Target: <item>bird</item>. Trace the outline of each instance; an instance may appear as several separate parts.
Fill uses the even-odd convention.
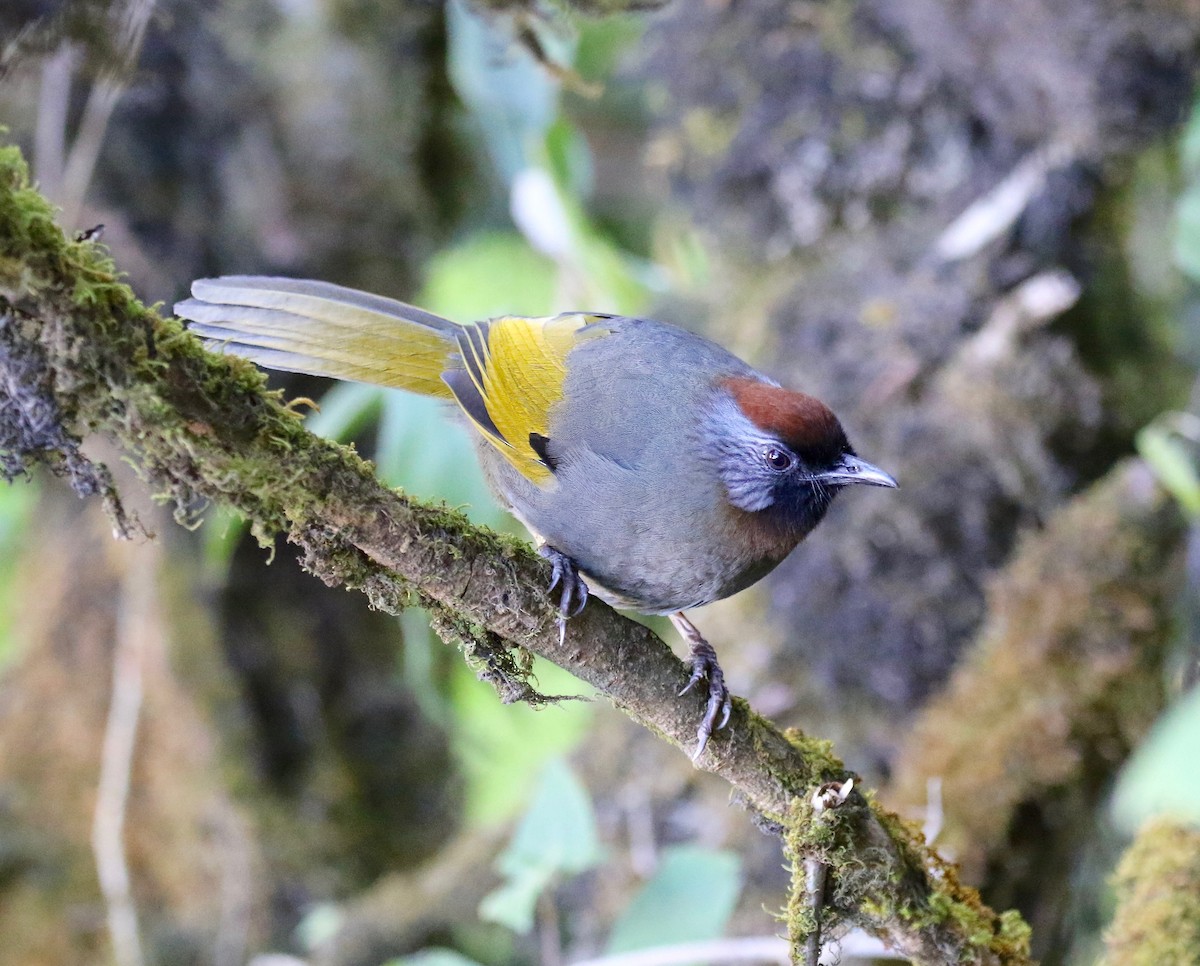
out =
[[[835,496],[848,485],[897,486],[893,476],[856,455],[836,414],[811,395],[785,388],[714,342],[668,322],[596,312],[569,312],[547,317],[502,316],[464,325],[400,301],[321,281],[261,276],[226,276],[193,281],[190,298],[175,304],[175,312],[210,348],[244,357],[264,367],[399,388],[454,403],[471,428],[483,474],[500,503],[528,529],[551,568],[550,592],[556,590],[560,639],[591,593],[617,608],[668,617],[689,646],[690,676],[681,696],[705,680],[708,691],[693,758],[699,759],[713,733],[728,724],[732,700],[716,653],[685,612],[744,590],[775,568],[822,520]]]

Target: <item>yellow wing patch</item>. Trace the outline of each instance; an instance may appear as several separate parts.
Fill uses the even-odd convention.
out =
[[[604,316],[575,313],[546,318],[502,317],[465,329],[458,339],[463,362],[476,398],[466,398],[455,383],[451,383],[460,406],[482,434],[527,478],[542,485],[552,479],[552,472],[530,445],[530,435],[549,436],[550,411],[562,399],[567,355],[580,339],[605,334]]]

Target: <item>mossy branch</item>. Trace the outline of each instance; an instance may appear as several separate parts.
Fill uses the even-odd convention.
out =
[[[630,717],[683,749],[692,747],[702,699],[676,697],[688,674],[664,641],[595,600],[573,621],[561,646],[546,588],[549,570],[527,545],[472,526],[457,512],[412,501],[380,484],[368,464],[349,449],[313,436],[265,385],[264,375],[242,360],[209,354],[179,323],[141,305],[97,246],[64,239],[47,201],[29,186],[26,166],[15,147],[0,149],[0,467],[7,475],[38,461],[68,472],[80,490],[106,493],[120,531],[129,530],[106,474],[81,456],[80,441],[94,435],[109,440],[130,456],[150,483],[186,517],[207,500],[241,512],[263,539],[281,531],[302,549],[304,565],[325,581],[363,591],[376,606],[392,612],[414,600],[432,606],[455,637],[475,639],[494,654],[496,640],[539,654],[588,682]],[[855,792],[833,820],[812,824],[801,805],[821,783],[851,777],[823,742],[777,730],[737,698],[729,725],[712,740],[699,766],[724,778],[767,827],[787,833],[789,853],[800,860],[811,854],[828,865],[830,912],[841,923],[861,926],[920,963],[1027,964],[1029,931],[1014,915],[999,916],[981,904],[915,831]]]
[[[1117,463],[1103,477],[1058,510],[1043,529],[1027,535],[989,589],[988,613],[974,648],[963,658],[944,690],[925,706],[897,755],[890,800],[912,804],[924,802],[929,781],[938,778],[948,805],[940,838],[969,877],[981,880],[990,868],[1037,869],[1038,880],[1055,882],[1051,868],[1069,874],[1065,856],[1055,863],[1049,842],[1063,844],[1074,841],[1106,790],[1111,775],[1148,730],[1165,702],[1163,670],[1176,619],[1170,603],[1179,592],[1186,521],[1177,502],[1168,496],[1143,461],[1130,459]],[[1030,803],[1055,801],[1055,809],[1039,814],[1036,836],[1021,826]],[[1013,892],[1023,887],[1017,879],[1002,884]],[[1012,861],[1021,848],[1030,854],[1025,861]]]
[[[1163,818],[1152,821],[1141,830],[1120,861],[1113,881],[1118,904],[1112,923],[1105,936],[1106,951],[1098,966],[1149,966],[1159,964],[1194,962],[1200,947],[1200,830],[1192,825]]]

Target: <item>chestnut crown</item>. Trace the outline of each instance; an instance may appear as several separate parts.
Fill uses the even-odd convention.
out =
[[[788,390],[758,379],[741,377],[722,380],[715,407],[705,423],[705,431],[716,455],[718,471],[733,506],[748,513],[764,513],[786,529],[802,536],[821,520],[835,495],[845,486],[853,483],[891,487],[898,485],[890,475],[856,456],[835,413],[812,396]]]

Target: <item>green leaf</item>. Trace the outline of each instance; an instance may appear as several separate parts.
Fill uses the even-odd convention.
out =
[[[504,874],[510,876],[522,874],[527,868],[548,868],[556,872],[579,873],[598,864],[602,858],[590,796],[582,784],[562,759],[552,759],[546,763],[530,804],[508,847],[497,859],[497,867]]]
[[[546,886],[558,876],[578,873],[597,865],[603,859],[590,798],[584,787],[561,759],[555,759],[546,763],[530,804],[507,847],[497,860],[497,868],[506,878],[505,884],[485,897],[480,906],[480,916],[486,920],[500,923],[523,934],[531,929],[537,901]]]
[[[1200,745],[1200,688],[1195,688],[1163,714],[1122,770],[1113,796],[1112,811],[1116,823],[1131,835],[1147,820],[1158,815],[1170,815],[1200,825],[1200,770],[1197,766],[1197,756]]]
[[[589,196],[593,191],[595,174],[591,151],[587,141],[567,118],[559,117],[547,132],[545,140],[545,161],[556,183],[569,197],[577,199]]]
[[[518,233],[497,231],[475,234],[459,245],[435,255],[429,266],[426,284],[419,303],[429,310],[460,321],[468,322],[515,312],[525,315],[544,315],[554,311],[554,299],[558,279],[556,268],[551,260],[535,252]]]
[[[551,73],[534,59],[527,44],[520,42],[517,20],[500,10],[478,11],[461,0],[454,0],[446,5],[448,42],[448,73],[454,89],[478,123],[494,165],[506,182],[528,164],[529,146],[539,142],[558,111],[558,85]],[[554,63],[569,64],[570,43],[557,43],[554,35],[542,30],[536,37]],[[535,29],[529,21],[522,21],[523,29]]]
[[[216,586],[227,579],[234,554],[248,526],[248,520],[234,511],[221,505],[208,508],[203,521],[201,557],[207,578]]]
[[[320,411],[309,417],[308,426],[316,434],[341,441],[356,432],[367,419],[379,414],[376,466],[380,478],[414,496],[428,500],[440,500],[464,510],[473,522],[516,533],[520,530],[509,515],[502,511],[488,489],[476,458],[469,431],[447,402],[406,392],[354,383],[339,383],[323,396]]]
[[[491,686],[479,681],[463,663],[458,661],[449,681],[450,699],[454,714],[453,745],[466,781],[464,806],[467,822],[476,825],[492,824],[510,818],[526,801],[541,769],[549,759],[564,755],[577,747],[589,731],[594,709],[587,701],[572,701],[538,709],[523,705],[502,705]],[[539,659],[534,662],[534,685],[547,694],[592,694],[590,687],[557,667]]]
[[[1137,434],[1136,443],[1138,451],[1150,466],[1158,479],[1192,518],[1200,518],[1200,478],[1193,455],[1189,450],[1189,444],[1181,437],[1171,432],[1169,428],[1156,422],[1144,428]]]
[[[33,481],[25,481],[0,484],[0,546],[4,551],[4,558],[15,548],[27,525],[38,496],[39,488]]]
[[[31,482],[27,483],[19,482],[6,483],[0,482],[0,669],[13,654],[12,636],[11,632],[15,607],[13,579],[20,558],[19,547],[29,528],[39,491],[38,486]]]
[[[514,533],[524,532],[507,513],[502,510],[489,489],[477,460],[471,432],[450,403],[397,390],[385,390],[376,453],[377,468],[381,479],[418,498],[443,500],[451,506],[462,509],[473,522]]]
[[[319,409],[308,416],[305,424],[309,430],[324,438],[339,441],[347,440],[363,427],[380,409],[384,390],[374,386],[351,382],[339,382],[328,390],[320,400]]]
[[[1192,279],[1200,281],[1200,184],[1187,189],[1178,202],[1174,244],[1175,259],[1180,268]]]
[[[442,728],[450,729],[453,723],[453,709],[447,696],[440,685],[445,676],[444,658],[451,657],[456,664],[462,664],[458,654],[452,654],[431,629],[427,611],[419,607],[407,607],[397,618],[401,626],[403,639],[400,657],[402,678],[409,691],[413,694],[423,714]]]
[[[479,915],[484,920],[502,925],[517,933],[528,934],[533,926],[536,907],[539,898],[553,878],[551,870],[543,868],[530,868],[520,875],[513,877],[484,897],[479,906]]]
[[[609,954],[634,951],[663,945],[715,939],[723,935],[740,893],[740,862],[735,853],[692,846],[675,846],[663,850],[661,862],[656,872],[633,900],[614,926],[607,948]]]
[[[481,966],[478,962],[452,950],[437,948],[425,950],[410,955],[386,961],[382,966]]]

